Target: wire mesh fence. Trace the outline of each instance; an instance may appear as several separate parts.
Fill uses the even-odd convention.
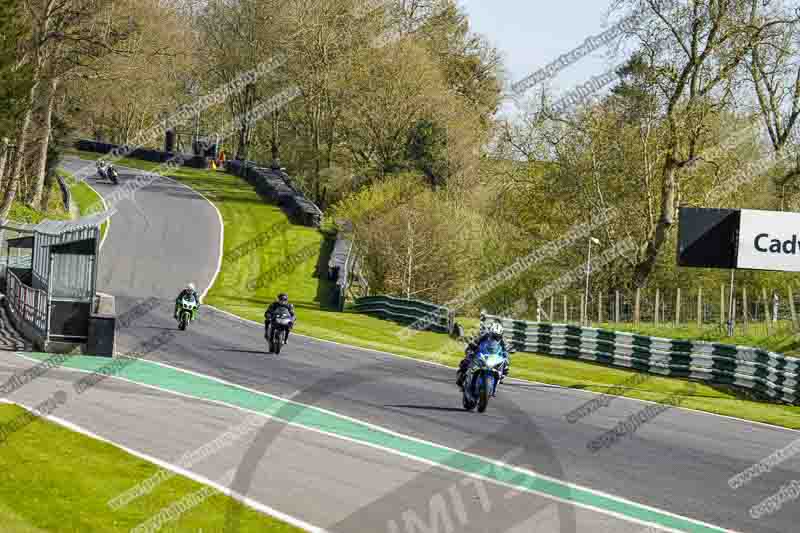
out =
[[[728,330],[728,320],[732,321],[735,334],[760,334],[767,335],[780,331],[796,329],[800,310],[800,290],[785,288],[770,290],[763,288],[734,287],[732,303],[729,286],[722,285],[715,290],[704,288],[644,288],[637,290],[590,291],[587,302],[585,292],[565,292],[538,302],[528,303],[526,311],[516,318],[530,320],[587,325],[608,325],[613,324],[717,331],[724,336]]]

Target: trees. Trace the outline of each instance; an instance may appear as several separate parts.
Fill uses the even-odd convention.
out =
[[[755,42],[746,61],[747,71],[757,99],[757,109],[761,115],[774,153],[778,156],[784,155],[775,182],[778,194],[777,207],[782,210],[788,207],[788,199],[791,192],[800,192],[800,155],[797,126],[800,115],[800,66],[798,62],[800,27],[797,23],[797,14],[780,5],[771,6],[767,3],[751,0],[750,23],[753,27],[764,26],[764,30]]]
[[[435,117],[443,106],[444,95],[446,90],[439,70],[428,56],[426,50],[412,40],[404,39],[378,49],[365,49],[355,55],[351,68],[344,69],[339,80],[337,93],[346,104],[342,107],[339,117],[341,136],[357,169],[368,172],[374,169],[379,177],[403,169],[406,159],[406,139],[420,121]]]
[[[92,62],[109,54],[123,52],[114,48],[136,32],[137,26],[134,18],[112,16],[113,9],[132,8],[134,4],[109,0],[26,0],[22,2],[30,30],[18,45],[19,65],[28,65],[33,80],[29,92],[29,99],[17,129],[17,154],[0,210],[0,219],[5,219],[17,194],[18,183],[24,170],[34,175],[25,199],[35,207],[40,207],[45,177],[53,107],[58,86],[67,75],[77,70],[90,68]],[[24,168],[27,161],[31,162],[28,169]]]
[[[666,128],[666,141],[660,160],[659,190],[654,227],[637,259],[633,279],[636,286],[642,286],[652,272],[660,252],[674,224],[682,183],[681,171],[698,161],[702,147],[701,140],[707,130],[709,117],[729,105],[736,90],[736,72],[770,24],[751,27],[753,2],[741,0],[701,0],[688,3],[663,3],[656,0],[634,0],[621,3],[631,5],[649,16],[634,32],[643,49],[644,73],[651,81],[659,102],[659,112]]]
[[[2,190],[8,161],[11,142],[9,137],[13,136],[18,122],[27,105],[32,84],[32,74],[30,66],[19,60],[20,43],[24,41],[30,28],[22,10],[22,5],[15,0],[0,0],[0,138],[0,190]]]

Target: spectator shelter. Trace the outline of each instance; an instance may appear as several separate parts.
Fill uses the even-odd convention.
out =
[[[69,221],[46,220],[37,224],[24,224],[7,221],[0,226],[2,251],[0,283],[6,296],[4,303],[15,326],[40,349],[46,351],[57,350],[60,345],[68,348],[88,343],[90,316],[94,313],[101,224],[111,216],[110,211]]]

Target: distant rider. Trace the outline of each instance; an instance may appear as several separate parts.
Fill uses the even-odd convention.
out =
[[[273,315],[279,308],[283,308],[287,310],[291,316],[292,320],[289,326],[290,331],[293,327],[296,318],[293,305],[289,303],[288,295],[285,293],[280,293],[276,301],[270,304],[265,313],[265,338],[269,339],[269,327],[271,323]],[[288,340],[288,331],[287,333],[287,342]]]
[[[180,293],[177,298],[175,304],[175,308],[174,317],[177,321],[181,300],[185,298],[193,301],[199,305],[199,298],[193,283],[188,283],[184,289]]]
[[[507,356],[506,364],[503,367],[501,382],[508,374],[509,366],[508,351],[503,338],[503,326],[499,323],[494,323],[487,327],[481,321],[480,332],[480,336],[468,344],[465,350],[466,357],[461,361],[457,375],[457,385],[462,389],[466,373],[481,343],[488,339],[493,339],[499,342],[502,350]]]

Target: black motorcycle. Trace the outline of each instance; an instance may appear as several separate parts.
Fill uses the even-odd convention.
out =
[[[114,167],[110,165],[109,166],[107,170],[107,174],[109,178],[115,185],[119,184],[119,176],[117,171],[115,167]]]
[[[279,354],[282,346],[286,341],[293,322],[293,318],[285,308],[279,308],[272,314],[268,330],[268,336],[269,352]]]

